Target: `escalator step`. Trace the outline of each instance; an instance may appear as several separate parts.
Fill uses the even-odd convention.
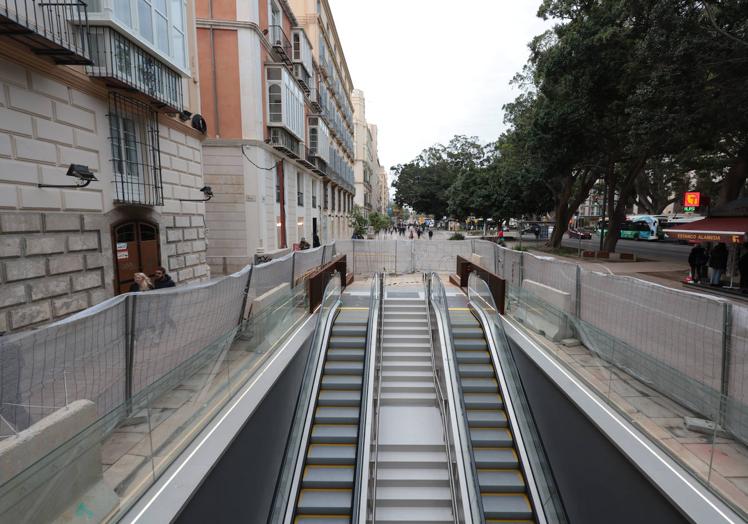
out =
[[[302,487],[307,488],[352,488],[354,481],[354,466],[333,466],[311,465],[305,467],[304,474],[302,480]]]
[[[327,353],[327,361],[363,361],[365,356],[365,350],[361,349],[330,349]]]
[[[341,516],[312,516],[300,515],[295,517],[294,524],[350,524],[351,520],[349,517]]]
[[[361,375],[327,375],[322,377],[322,388],[327,389],[341,389],[345,390],[356,389],[360,390],[362,383],[362,379]]]
[[[480,338],[483,336],[483,332],[480,327],[474,326],[476,327],[453,327],[452,331],[454,340],[461,338]]]
[[[498,392],[498,385],[495,379],[479,378],[465,378],[461,380],[462,388],[465,393],[483,393]]]
[[[333,361],[329,361],[325,364],[324,369],[325,374],[346,375],[351,375],[363,373],[363,361],[339,361],[335,360]]]
[[[330,348],[364,348],[366,340],[364,336],[358,337],[332,337],[329,339],[328,346]]]
[[[358,425],[354,424],[315,424],[312,429],[311,438],[311,443],[338,444],[355,444],[357,441]]]
[[[300,493],[297,509],[298,513],[308,515],[312,514],[325,515],[338,515],[351,513],[352,499],[352,489],[302,489]]]
[[[473,427],[470,430],[471,442],[474,447],[511,447],[513,444],[513,440],[510,432],[507,428]]]
[[[528,499],[524,494],[482,494],[484,514],[487,519],[530,519],[533,515],[532,508]]]
[[[355,463],[356,457],[356,446],[347,444],[311,444],[308,451],[307,460],[307,464],[343,465],[351,465]]]
[[[471,315],[460,315],[452,314],[450,320],[453,329],[458,328],[477,328],[482,333],[482,329],[480,329],[480,325],[475,317]]]
[[[489,378],[495,376],[494,369],[490,364],[483,363],[481,364],[459,364],[459,372],[461,377],[484,377]]]
[[[477,410],[473,409],[467,411],[468,425],[471,427],[507,427],[507,421],[506,414],[501,410]]]
[[[491,361],[490,355],[487,351],[483,350],[471,350],[469,351],[457,351],[456,354],[457,361],[461,364],[466,363],[490,363]]]
[[[361,393],[360,390],[323,389],[319,391],[318,401],[318,405],[323,406],[331,405],[342,406],[360,406]]]
[[[520,493],[524,492],[526,487],[522,474],[519,470],[501,470],[483,469],[477,471],[480,489],[482,493],[493,492]]]
[[[347,324],[339,325],[336,323],[333,327],[331,331],[331,337],[341,337],[352,336],[356,337],[365,336],[366,332],[366,324],[361,325],[363,326],[352,324]]]
[[[314,420],[315,424],[356,424],[359,420],[359,407],[321,406],[316,409]]]
[[[454,339],[454,347],[456,351],[469,350],[487,350],[488,346],[486,342],[482,337],[478,339]]]
[[[464,396],[465,405],[467,409],[499,409],[503,408],[503,403],[501,397],[496,393],[466,393]]]
[[[475,463],[478,469],[488,468],[489,469],[505,469],[518,467],[518,460],[514,449],[510,448],[484,448],[474,447]]]

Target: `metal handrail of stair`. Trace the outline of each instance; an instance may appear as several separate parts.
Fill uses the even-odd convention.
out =
[[[500,323],[494,322],[491,317],[500,314],[487,284],[477,274],[473,273],[469,276],[468,293],[469,306],[476,315],[484,331],[501,390],[505,410],[519,458],[520,466],[526,478],[529,494],[537,524],[566,524],[567,520],[563,506],[555,486],[555,482],[548,482],[548,476],[552,476],[549,467],[545,467],[544,455],[543,451],[530,454],[524,439],[528,433],[536,434],[527,424],[520,428],[517,405],[522,393],[519,389],[519,378],[513,378],[511,382],[515,387],[510,387],[510,379],[507,375],[512,371],[512,363],[508,361],[509,355],[499,350],[498,345],[503,344],[508,351],[509,344],[508,338]],[[541,497],[538,483],[543,478],[544,493]],[[523,413],[528,413],[529,409],[526,405]],[[536,475],[534,470],[539,470],[540,476]]]
[[[479,498],[478,480],[469,464],[469,458],[464,455],[471,452],[469,434],[467,428],[462,423],[464,410],[463,399],[459,394],[457,378],[449,361],[454,353],[451,326],[447,308],[446,291],[437,273],[424,273],[431,348],[435,385],[438,396],[444,434],[447,441],[447,451],[449,463],[450,487],[452,492],[453,514],[456,522],[465,522],[480,523],[485,522]],[[436,341],[435,330],[438,334],[441,367],[437,365],[437,358],[435,354]],[[437,326],[433,326],[431,315],[433,311]],[[441,382],[442,377],[445,383],[443,388]],[[452,447],[456,456],[452,456]],[[457,454],[458,449],[463,452]],[[444,368],[444,373],[439,372]]]
[[[331,277],[325,289],[322,302],[316,311],[318,315],[313,340],[308,353],[304,376],[299,391],[294,416],[288,438],[280,474],[276,486],[275,494],[268,522],[274,524],[282,522],[288,523],[292,522],[298,490],[304,467],[305,454],[314,413],[313,409],[320,385],[320,380],[334,318],[341,304],[340,276],[335,272]],[[324,312],[327,303],[329,310]]]
[[[376,394],[374,400],[375,407],[371,424],[371,428],[368,435],[373,444],[369,461],[369,471],[366,501],[361,503],[364,507],[364,522],[376,522],[376,505],[375,501],[376,497],[378,471],[379,431],[381,399],[382,367],[382,348],[381,348],[383,333],[383,314],[385,273],[383,273],[380,282],[380,297],[378,315],[377,331],[378,331],[377,339],[374,380],[376,384]]]
[[[384,274],[376,273],[373,278],[370,290],[369,315],[367,326],[367,350],[362,383],[362,393],[359,417],[357,460],[355,471],[356,475],[354,485],[352,511],[352,524],[364,524],[367,519],[368,490],[371,480],[369,471],[373,469],[371,462],[371,447],[369,438],[374,423],[373,419],[378,419],[378,401],[376,401],[376,414],[374,410],[374,388],[376,380],[376,368],[378,348],[381,338],[379,326],[382,318],[381,304],[382,300]]]

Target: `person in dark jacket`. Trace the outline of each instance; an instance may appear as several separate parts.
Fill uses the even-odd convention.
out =
[[[741,256],[738,261],[738,267],[740,274],[740,287],[743,293],[748,293],[748,242],[743,245],[743,250],[744,252]]]
[[[709,260],[709,266],[712,270],[710,282],[711,286],[720,286],[722,274],[727,270],[728,252],[726,244],[720,242],[712,251]]]
[[[306,239],[302,237],[299,243],[299,249],[302,250],[308,250],[310,247],[310,245]]]
[[[700,244],[694,246],[689,255],[688,262],[691,269],[691,278],[693,282],[698,283],[701,279],[701,267],[706,264],[708,259],[706,251],[702,245]]]
[[[313,237],[313,247],[315,248],[320,247],[321,244],[319,236],[316,234],[314,234]]]
[[[154,285],[155,289],[161,289],[175,287],[176,285],[172,279],[167,273],[165,267],[158,267],[154,274]]]

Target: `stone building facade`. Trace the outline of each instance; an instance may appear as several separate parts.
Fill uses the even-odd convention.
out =
[[[171,2],[166,13],[133,10],[126,13],[116,10],[124,4],[101,0],[87,9],[85,4],[29,4],[40,10],[66,9],[58,18],[81,24],[78,31],[56,31],[29,22],[21,11],[8,13],[13,26],[33,34],[33,46],[26,37],[0,36],[0,333],[30,328],[69,315],[129,289],[134,271],[152,272],[162,264],[179,283],[209,279],[203,187],[201,120],[191,118],[200,112],[199,89],[191,72],[195,65],[194,8],[191,2]],[[96,179],[84,185],[84,179],[66,175],[72,165],[85,166]],[[147,25],[166,19],[169,42],[147,29]],[[41,13],[37,20],[48,20],[53,13]]]

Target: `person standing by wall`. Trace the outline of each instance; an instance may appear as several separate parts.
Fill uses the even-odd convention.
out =
[[[738,261],[738,267],[740,274],[740,288],[743,293],[748,293],[748,243],[744,243],[742,247],[743,247],[743,253]]]
[[[726,271],[728,258],[728,251],[725,243],[720,242],[712,251],[709,261],[709,266],[712,270],[710,282],[711,286],[720,286],[722,274]]]

